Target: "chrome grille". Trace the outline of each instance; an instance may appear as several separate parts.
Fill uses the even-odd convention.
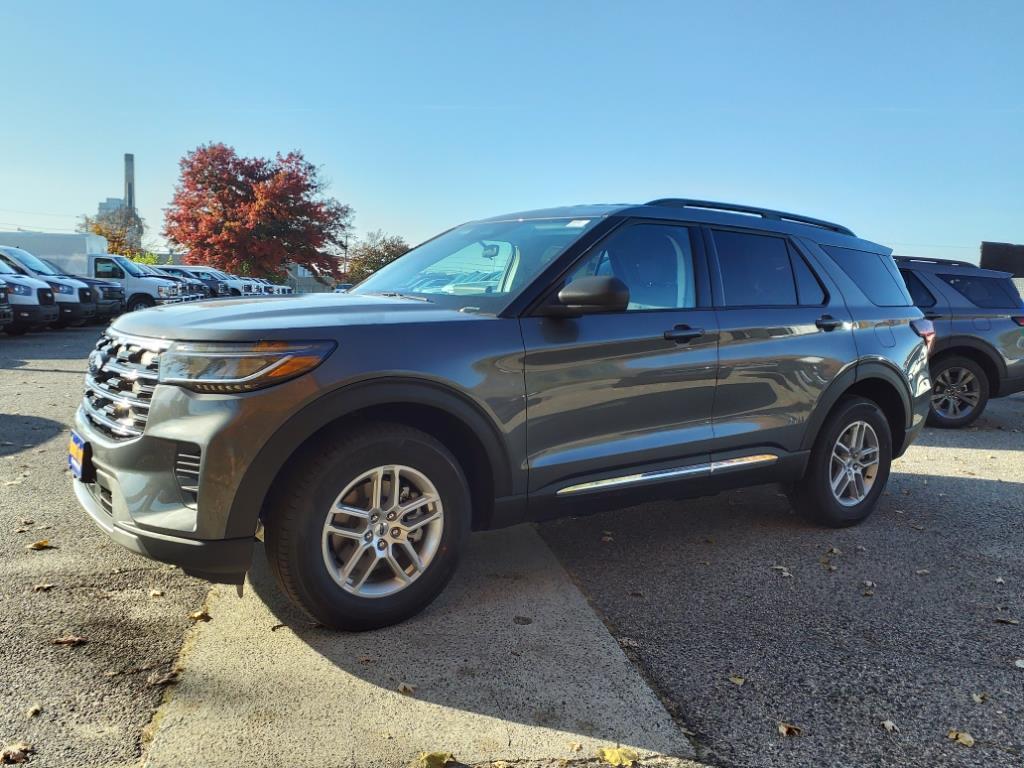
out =
[[[128,439],[140,436],[143,432],[148,418],[151,398],[158,382],[160,351],[167,346],[158,340],[122,336],[108,331],[99,341],[89,358],[89,369],[82,406],[86,418],[103,433],[115,439]]]

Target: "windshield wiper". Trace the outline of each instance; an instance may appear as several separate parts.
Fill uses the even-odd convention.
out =
[[[419,301],[429,303],[433,303],[428,298],[421,296],[399,293],[401,292],[389,291],[382,291],[378,292],[373,292],[367,295],[377,295],[387,297],[395,297]]]

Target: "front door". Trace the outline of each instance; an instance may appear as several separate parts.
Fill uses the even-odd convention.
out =
[[[615,275],[630,288],[630,304],[625,311],[570,318],[525,317],[521,321],[526,353],[527,433],[530,491],[554,492],[584,482],[590,477],[624,475],[651,468],[660,469],[707,463],[712,437],[711,418],[714,399],[718,336],[700,230],[674,224],[636,222],[623,225],[585,254],[560,285],[587,275]]]

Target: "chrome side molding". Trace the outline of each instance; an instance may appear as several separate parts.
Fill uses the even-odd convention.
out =
[[[644,482],[695,476],[705,476],[725,471],[750,468],[755,466],[775,463],[779,457],[774,454],[755,454],[711,462],[639,473],[591,481],[565,487],[558,490],[556,495],[560,496],[607,488],[614,488]]]

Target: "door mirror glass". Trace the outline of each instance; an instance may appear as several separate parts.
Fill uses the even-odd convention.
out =
[[[557,296],[558,303],[549,305],[545,313],[551,316],[571,317],[594,313],[624,311],[629,303],[629,289],[623,281],[614,276],[588,276],[575,279],[561,289]]]

